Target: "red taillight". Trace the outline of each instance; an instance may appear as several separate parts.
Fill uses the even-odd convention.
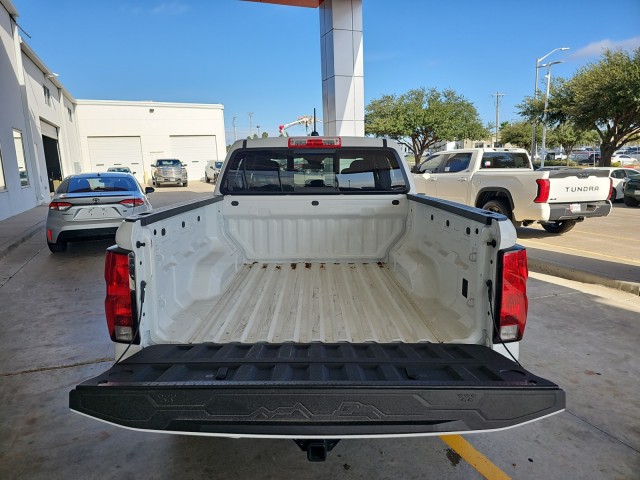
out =
[[[135,314],[133,285],[130,275],[130,256],[126,253],[121,253],[111,249],[106,252],[105,267],[106,294],[105,303],[105,310],[108,329],[111,339],[116,342],[129,343],[135,334],[137,323]]]
[[[534,200],[534,203],[546,203],[548,200],[550,192],[550,183],[549,179],[537,179],[536,182],[538,186],[537,196]]]
[[[528,300],[526,290],[526,284],[528,277],[528,267],[526,250],[520,246],[515,249],[502,252],[500,262],[502,277],[498,285],[497,297],[498,303],[498,324],[500,340],[504,342],[517,341],[522,340],[526,324],[528,305]]]
[[[612,198],[613,190],[614,189],[613,182],[612,178],[610,177],[609,179],[610,183],[610,187],[608,199]]]
[[[65,211],[72,207],[72,204],[68,202],[54,201],[52,201],[49,205],[49,210]]]
[[[139,198],[129,198],[131,199],[126,199],[119,202],[121,204],[128,207],[133,207],[140,206],[145,204],[144,200]]]
[[[341,137],[316,137],[312,136],[310,137],[290,137],[288,140],[288,148],[341,148]]]

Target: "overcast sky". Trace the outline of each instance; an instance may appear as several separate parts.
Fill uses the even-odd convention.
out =
[[[278,127],[316,109],[320,118],[322,106],[318,10],[230,0],[12,0],[20,14],[17,22],[31,38],[23,37],[77,99],[149,100],[174,102],[223,103],[228,144],[233,140],[232,118],[236,117],[238,139],[249,134],[249,112],[253,112],[253,127],[277,136]],[[400,94],[417,87],[452,88],[476,105],[484,123],[495,121],[495,92],[502,92],[500,121],[518,119],[515,106],[534,91],[535,60],[557,47],[571,47],[568,52],[557,52],[548,60],[566,60],[552,69],[553,76],[571,77],[579,67],[598,60],[604,47],[630,50],[640,46],[640,0],[556,0],[518,1],[363,0],[365,103],[386,93]],[[291,134],[304,134],[304,128],[298,126]]]

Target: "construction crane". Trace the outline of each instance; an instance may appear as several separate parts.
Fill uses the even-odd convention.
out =
[[[288,135],[286,131],[289,128],[296,125],[304,125],[308,135],[309,127],[313,126],[314,122],[314,117],[309,115],[303,115],[296,120],[292,122],[285,124],[279,126],[279,135],[282,136],[287,137]],[[322,122],[322,119],[316,119],[316,122]]]

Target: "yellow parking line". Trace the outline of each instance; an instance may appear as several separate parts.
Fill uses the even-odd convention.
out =
[[[597,236],[619,240],[634,242],[636,241],[636,239],[628,238],[621,237],[617,236],[602,234],[591,232],[579,230],[574,230],[574,233],[578,233],[583,234],[589,236]]]
[[[455,451],[468,463],[484,477],[490,480],[510,480],[510,477],[495,465],[481,453],[477,450],[460,435],[441,435],[440,439]]]
[[[540,245],[546,247],[552,246],[567,250],[571,250],[577,252],[585,253],[589,254],[621,261],[623,263],[632,263],[640,265],[640,261],[633,260],[629,258],[619,257],[594,252],[570,247],[544,243],[545,242],[538,242],[534,240],[526,239],[519,239],[520,243],[525,246],[529,243],[534,245],[531,246]]]

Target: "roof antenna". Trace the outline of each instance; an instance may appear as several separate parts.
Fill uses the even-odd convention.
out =
[[[317,132],[316,125],[316,110],[314,107],[313,112],[313,122],[314,124],[312,133],[311,131],[311,136],[319,136],[319,133]]]

